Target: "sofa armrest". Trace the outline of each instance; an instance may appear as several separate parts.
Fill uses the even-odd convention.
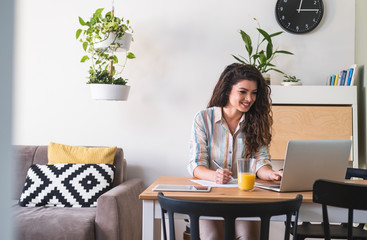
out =
[[[134,178],[126,181],[108,191],[99,197],[97,204],[97,208],[95,224],[96,229],[96,239],[117,240],[130,239],[128,240],[141,239],[142,237],[142,204],[139,198],[139,194],[144,191],[145,187],[142,180],[137,178]]]

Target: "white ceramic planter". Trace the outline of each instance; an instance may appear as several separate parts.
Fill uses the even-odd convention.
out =
[[[124,36],[120,39],[116,39],[116,34],[112,32],[111,32],[108,38],[104,41],[94,44],[95,49],[105,49],[109,47],[114,41],[120,45],[121,46],[117,48],[116,51],[127,51],[129,50],[132,38],[132,34],[125,32]]]
[[[281,82],[281,85],[284,86],[301,86],[302,84],[302,82],[298,81],[300,82]]]
[[[128,98],[129,93],[130,89],[130,86],[124,85],[104,84],[89,84],[91,92],[91,95],[92,99],[99,100],[109,100],[122,101],[126,101]]]

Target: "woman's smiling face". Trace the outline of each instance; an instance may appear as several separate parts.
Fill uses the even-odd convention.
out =
[[[226,107],[234,108],[239,111],[242,112],[248,112],[251,107],[256,100],[257,92],[257,82],[255,81],[248,80],[244,79],[246,80],[240,80],[239,82],[232,86],[232,89],[229,95],[228,103],[227,103]]]

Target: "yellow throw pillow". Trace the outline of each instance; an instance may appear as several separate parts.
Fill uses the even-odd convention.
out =
[[[59,144],[51,142],[48,147],[48,164],[59,164],[63,163],[78,164],[113,164],[114,162],[115,153],[117,148],[116,146],[107,148],[108,147],[84,147],[70,146],[62,144]]]

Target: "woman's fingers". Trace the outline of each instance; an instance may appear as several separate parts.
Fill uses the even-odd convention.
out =
[[[223,169],[217,169],[216,172],[216,180],[215,182],[219,184],[224,184],[230,181],[231,180],[231,176],[232,172],[230,170],[226,169],[222,170]]]
[[[271,174],[270,179],[271,180],[280,180],[282,178],[283,172],[284,171],[275,171]]]

